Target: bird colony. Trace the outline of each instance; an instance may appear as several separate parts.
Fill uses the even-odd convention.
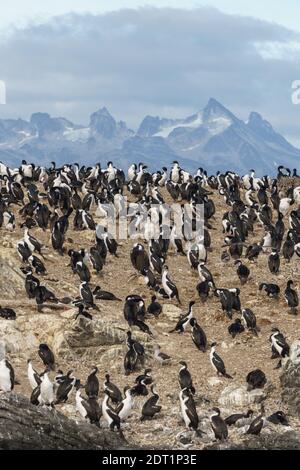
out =
[[[199,448],[214,442],[231,443],[267,432],[281,432],[284,425],[298,429],[299,424],[281,402],[280,373],[290,354],[291,343],[299,338],[298,297],[300,242],[300,179],[281,165],[276,177],[257,177],[254,170],[243,176],[231,171],[210,176],[200,167],[195,174],[188,173],[176,162],[152,173],[141,163],[124,170],[116,168],[111,161],[104,167],[99,163],[92,167],[69,164],[57,168],[54,162],[47,169],[23,161],[19,168],[11,168],[0,162],[0,237],[11,242],[13,267],[22,276],[23,292],[15,298],[0,303],[0,394],[23,393],[36,407],[48,407],[51,412],[61,411],[77,421],[85,420],[107,432],[118,432],[128,441],[152,447]],[[27,318],[54,315],[64,328],[79,325],[90,332],[97,321],[102,320],[113,326],[117,325],[122,339],[118,354],[111,360],[101,361],[101,355],[65,357],[48,340],[47,323],[43,333],[32,331],[38,341],[37,348],[29,348],[26,360],[6,348],[5,326],[9,322],[18,322],[26,309]],[[118,236],[120,225],[126,223],[127,237]],[[202,207],[200,221],[196,207]],[[9,284],[10,280],[4,277],[1,282]],[[189,237],[184,231],[189,226]],[[104,346],[109,351],[112,344]]]

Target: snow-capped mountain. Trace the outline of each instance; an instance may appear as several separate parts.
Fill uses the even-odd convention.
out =
[[[243,173],[254,167],[259,174],[275,173],[277,166],[281,164],[294,168],[299,167],[300,157],[300,150],[293,146],[256,112],[251,112],[246,123],[238,118],[220,103],[211,97],[204,109],[184,119],[171,119],[149,116],[145,117],[136,132],[128,128],[124,121],[117,122],[105,107],[93,113],[87,126],[77,125],[64,118],[54,118],[46,113],[33,113],[29,122],[21,119],[0,119],[0,159],[11,165],[19,165],[21,158],[41,164],[49,164],[50,161],[86,164],[92,164],[100,161],[104,166],[108,160],[113,160],[115,164],[125,168],[129,163],[142,161],[152,169],[162,166],[170,166],[173,160],[179,160],[182,166],[190,170],[195,170],[200,166],[212,172],[230,169]]]

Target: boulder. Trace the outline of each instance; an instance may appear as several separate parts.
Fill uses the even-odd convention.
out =
[[[222,380],[216,377],[209,377],[207,380],[208,384],[213,387],[221,384],[222,382]]]
[[[110,449],[127,449],[132,448],[118,433],[110,431],[99,429],[94,425],[92,425],[82,419],[77,414],[78,420],[69,419],[58,411],[53,412],[53,410],[42,407],[38,407],[31,405],[28,399],[23,396],[12,393],[0,394],[0,450],[75,450],[92,449],[97,450]],[[74,410],[69,409],[70,414],[74,413]]]
[[[0,338],[3,345],[7,353],[12,354],[16,354],[22,357],[27,357],[29,350],[37,348],[39,344],[35,336],[31,330],[23,332],[15,320],[8,320],[0,319]]]
[[[300,431],[290,430],[284,431],[281,426],[277,432],[270,433],[266,434],[261,434],[258,436],[254,436],[248,437],[241,442],[235,444],[231,442],[217,443],[211,444],[205,447],[205,450],[299,450],[300,446]]]
[[[20,262],[15,260],[15,254],[16,250],[5,250],[1,250],[0,265],[0,270],[1,274],[0,279],[0,293],[1,299],[15,299],[17,294],[23,294],[24,290],[24,279],[25,277],[18,267]]]
[[[163,304],[162,307],[162,314],[172,321],[177,321],[180,317],[182,314],[182,310],[178,307],[174,305],[170,304]]]
[[[290,357],[287,359],[282,361],[282,370],[280,380],[282,388],[282,401],[288,406],[289,414],[300,416],[300,339],[292,343],[290,350]]]
[[[236,406],[245,407],[252,404],[259,403],[265,399],[265,394],[263,390],[259,389],[255,389],[251,391],[247,391],[247,387],[245,386],[235,385],[233,384],[226,387],[221,393],[219,398],[219,402],[222,406],[227,407],[232,407]]]
[[[106,351],[102,353],[100,357],[99,362],[101,364],[102,368],[105,367],[106,369],[110,369],[119,366],[120,361],[117,360],[124,357],[124,346],[120,345],[116,345],[118,346],[113,346],[109,347]]]
[[[70,322],[65,329],[61,329],[54,334],[52,346],[55,354],[66,359],[74,359],[79,356],[84,358],[89,361],[93,359],[95,363],[100,360],[101,363],[105,363],[106,359],[110,362],[123,355],[123,347],[125,343],[127,329],[126,324],[119,323],[108,320],[100,319],[90,320],[83,317],[78,317],[78,319]],[[134,330],[133,335],[134,339],[142,343],[147,348],[150,344],[151,340],[147,334],[140,331]]]

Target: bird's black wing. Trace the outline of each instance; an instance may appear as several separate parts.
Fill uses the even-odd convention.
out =
[[[219,355],[215,352],[213,356],[213,361],[216,366],[218,371],[223,374],[227,373],[226,372],[225,365],[223,361]]]

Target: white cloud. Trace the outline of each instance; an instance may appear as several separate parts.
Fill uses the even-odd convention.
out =
[[[292,135],[296,133],[299,120],[300,107],[293,106],[290,97],[290,83],[298,78],[299,48],[295,47],[300,41],[300,35],[278,25],[250,18],[227,15],[211,8],[201,8],[193,10],[143,8],[138,10],[123,10],[100,15],[68,15],[55,18],[48,22],[16,30],[0,45],[1,67],[1,79],[5,80],[9,91],[9,99],[7,105],[1,109],[1,116],[21,116],[27,118],[33,111],[43,111],[63,115],[77,122],[87,123],[91,112],[105,104],[118,119],[127,119],[130,125],[136,127],[145,114],[179,117],[200,109],[212,95],[245,118],[251,109],[259,111],[279,129]]]

